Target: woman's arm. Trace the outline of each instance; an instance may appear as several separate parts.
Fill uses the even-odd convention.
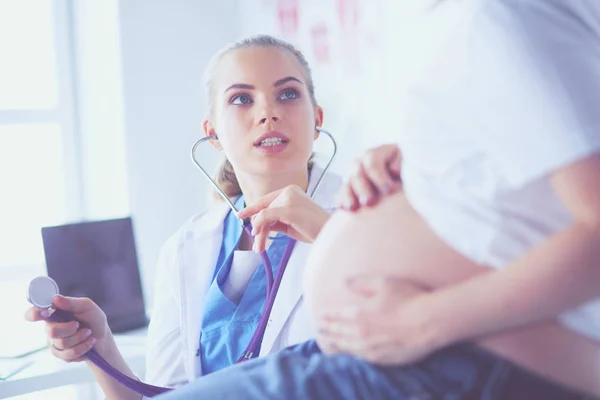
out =
[[[475,340],[494,349],[524,338],[528,346],[535,345],[535,328],[545,329],[558,314],[600,294],[597,283],[600,276],[600,229],[599,223],[600,184],[596,182],[600,166],[600,155],[585,161],[562,170],[554,175],[552,182],[575,220],[571,227],[553,237],[505,270],[497,271],[472,265],[466,260],[457,263],[443,248],[430,244],[433,259],[415,266],[406,265],[406,253],[404,259],[401,252],[412,245],[398,246],[393,254],[385,256],[379,261],[393,266],[400,260],[405,263],[401,269],[409,269],[396,278],[384,276],[358,277],[350,287],[356,292],[356,283],[363,285],[374,278],[376,285],[361,294],[363,301],[340,310],[324,314],[319,333],[323,346],[330,351],[346,351],[377,363],[400,364],[419,359],[439,348],[466,340]],[[414,220],[408,220],[412,234],[425,238]],[[393,202],[386,205],[386,213],[397,211]],[[515,336],[516,331],[509,328],[522,327],[529,328]],[[429,265],[437,259],[445,260],[446,264]]]
[[[557,171],[551,178],[554,189],[574,219],[570,227],[554,236],[502,271],[476,277],[468,281],[434,292],[422,298],[421,306],[430,323],[436,326],[431,332],[437,332],[435,342],[444,345],[489,334],[511,328],[553,318],[562,312],[600,295],[600,207],[600,154]]]
[[[512,348],[515,341],[525,343],[521,348],[543,347],[553,341],[540,342],[536,336],[551,329],[553,339],[568,336],[568,332],[552,323],[557,314],[592,297],[598,296],[597,278],[598,270],[598,235],[598,184],[595,180],[599,156],[556,173],[552,179],[557,192],[569,195],[563,201],[575,216],[573,225],[509,268],[499,271],[479,266],[463,257],[456,258],[456,253],[438,239],[430,238],[435,234],[411,208],[396,200],[386,201],[372,211],[366,210],[356,216],[365,230],[383,232],[376,241],[359,235],[364,247],[373,246],[383,268],[393,272],[385,276],[375,273],[355,277],[347,286],[362,299],[323,315],[319,325],[320,345],[329,352],[348,352],[381,364],[400,364],[419,359],[441,347],[471,338],[491,349]],[[370,259],[353,252],[342,260],[349,263],[365,263]],[[334,232],[346,232],[348,226],[343,217],[334,221]],[[401,215],[405,224],[385,226],[397,215]],[[426,249],[418,247],[424,240],[428,244]],[[555,349],[549,348],[540,354],[550,354]],[[522,324],[524,329],[506,329]],[[522,360],[525,354],[516,354],[516,358]],[[530,272],[531,267],[539,272],[534,275]],[[583,261],[573,266],[575,258]],[[513,307],[508,309],[502,304],[509,304]],[[537,265],[523,265],[530,261]],[[368,291],[360,290],[366,284]],[[564,253],[565,248],[574,255]],[[580,234],[586,240],[577,239]]]

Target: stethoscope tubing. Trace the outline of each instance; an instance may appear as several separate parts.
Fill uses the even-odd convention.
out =
[[[288,261],[297,241],[290,238],[283,253],[281,262],[274,279],[271,262],[266,251],[260,252],[267,278],[267,290],[265,303],[259,323],[245,351],[236,362],[237,363],[253,358],[257,353],[265,331],[273,304]],[[126,387],[146,397],[152,397],[171,390],[171,388],[161,387],[147,384],[127,376],[108,363],[93,347],[86,355],[88,359],[103,371]],[[195,157],[196,150],[201,143],[215,138],[210,136],[201,139],[195,143],[192,149],[192,159],[212,185],[228,204],[237,217],[238,211],[232,202],[202,167]],[[313,198],[321,184],[337,152],[337,144],[330,133],[320,128],[315,128],[330,138],[333,144],[333,153],[309,196]],[[56,308],[48,319],[57,322],[67,322],[77,320],[72,313]],[[249,220],[243,220],[242,224],[245,231],[251,235],[251,224]]]
[[[192,160],[212,186],[229,206],[236,216],[239,211],[237,209],[231,199],[227,196],[210,175],[202,166],[197,158],[196,153],[199,146],[208,141],[218,139],[217,135],[209,135],[211,136],[206,136],[198,140],[193,146],[191,152],[191,156]],[[320,127],[315,127],[316,130],[326,135],[331,140],[333,147],[332,153],[327,163],[324,168],[322,173],[309,195],[313,199],[321,185],[325,176],[329,170],[331,165],[337,154],[337,143],[336,141],[330,132]],[[249,221],[245,221],[246,225]]]

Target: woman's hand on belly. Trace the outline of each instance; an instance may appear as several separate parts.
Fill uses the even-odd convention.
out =
[[[435,345],[434,334],[427,334],[432,331],[419,307],[419,300],[426,292],[426,288],[408,281],[391,277],[355,277],[348,283],[349,289],[357,295],[357,301],[336,311],[325,312],[318,321],[317,340],[322,350],[327,353],[347,353],[361,358],[375,364],[386,365],[398,365],[420,360],[439,348]]]

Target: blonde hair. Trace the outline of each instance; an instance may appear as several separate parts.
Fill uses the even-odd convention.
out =
[[[212,113],[213,97],[213,92],[212,88],[219,63],[224,56],[232,52],[240,49],[260,47],[268,47],[280,49],[290,52],[297,60],[305,73],[306,84],[312,104],[316,107],[318,104],[316,100],[314,85],[311,68],[303,54],[291,44],[283,40],[267,35],[256,35],[231,43],[218,52],[210,61],[204,73],[204,81],[207,95],[209,114]],[[217,184],[229,198],[240,196],[242,192],[233,167],[227,158],[223,156],[214,178]],[[212,199],[221,200],[220,194],[213,190]],[[308,169],[312,168],[314,153],[308,161]]]

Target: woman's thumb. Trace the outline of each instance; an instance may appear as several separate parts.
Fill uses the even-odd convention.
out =
[[[401,163],[401,159],[398,155],[389,160],[387,164],[388,166],[388,170],[393,178],[395,179],[399,179],[400,177]]]
[[[60,309],[74,313],[82,313],[87,311],[90,309],[92,302],[87,298],[81,298],[71,297],[60,295],[54,296],[53,302],[54,306]]]

